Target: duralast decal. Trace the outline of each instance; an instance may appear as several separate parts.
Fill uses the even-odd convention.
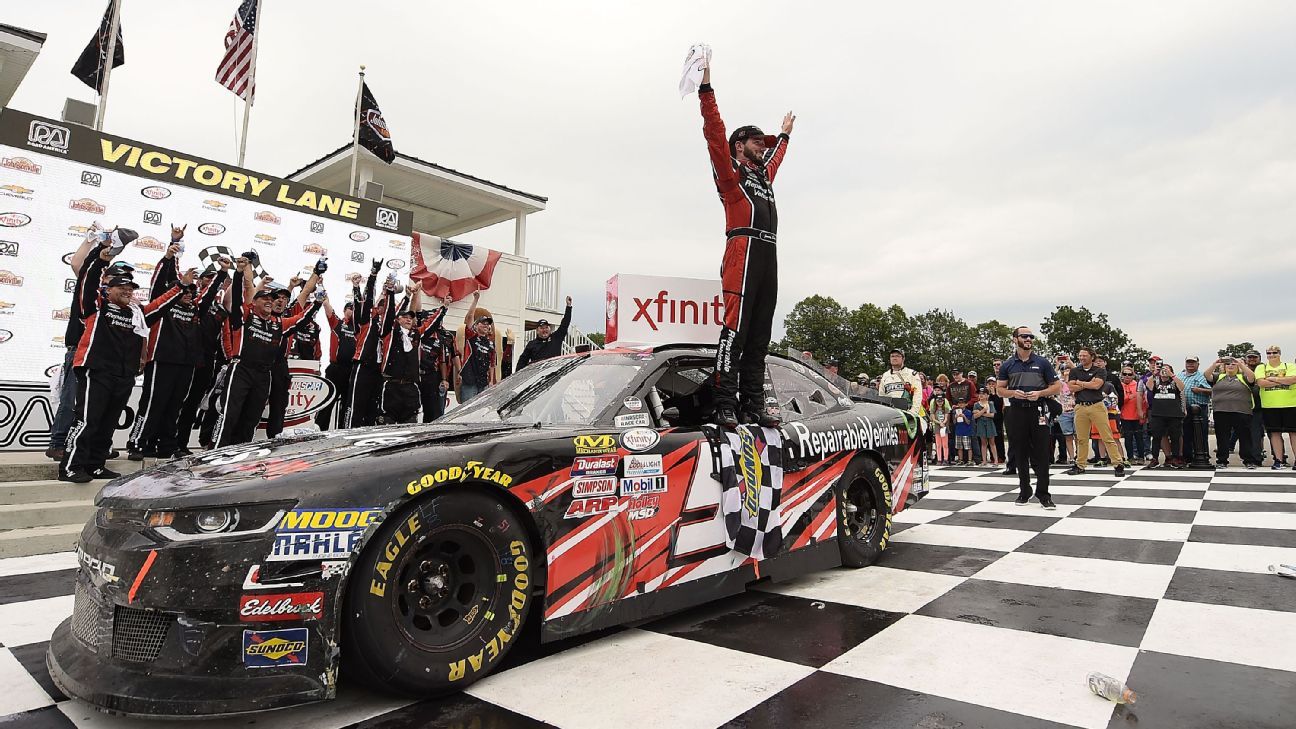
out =
[[[465,658],[448,663],[448,680],[452,682],[460,680],[471,673],[475,674],[485,666],[497,660],[504,646],[511,641],[521,628],[521,612],[525,607],[530,596],[530,586],[527,571],[529,564],[528,557],[525,553],[525,544],[521,541],[513,541],[510,546],[513,572],[508,607],[509,621],[479,649]],[[508,574],[499,575],[502,581],[508,581]]]
[[[880,425],[863,416],[857,416],[851,422],[821,430],[813,430],[800,421],[785,425],[785,446],[789,447],[798,459],[820,459],[831,453],[844,450],[870,449],[899,445],[899,439],[894,426],[889,424]]]
[[[411,481],[407,485],[407,494],[416,495],[427,489],[448,483],[459,483],[469,481],[487,481],[496,483],[505,488],[510,487],[512,480],[511,476],[493,468],[485,466],[481,461],[468,461],[465,466],[454,466],[442,468]]]

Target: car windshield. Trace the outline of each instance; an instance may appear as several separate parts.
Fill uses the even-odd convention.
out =
[[[501,422],[541,424],[590,425],[621,393],[642,367],[642,362],[632,358],[613,355],[586,356],[550,359],[528,366],[445,416],[442,422],[479,423]]]

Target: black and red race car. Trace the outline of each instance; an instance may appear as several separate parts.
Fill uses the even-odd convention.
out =
[[[892,514],[925,493],[926,469],[917,419],[885,404],[854,401],[802,363],[771,355],[767,369],[786,421],[778,430],[746,425],[729,432],[710,426],[713,350],[694,346],[668,346],[644,351],[616,350],[551,359],[529,366],[433,424],[365,428],[230,447],[175,461],[112,482],[98,494],[97,513],[81,534],[73,616],[56,629],[48,651],[47,664],[59,688],[104,710],[133,715],[216,715],[253,711],[332,698],[341,679],[422,698],[460,689],[494,670],[526,625],[536,623],[544,641],[672,612],[739,592],[758,579],[780,580],[839,565],[870,565],[887,545]]]

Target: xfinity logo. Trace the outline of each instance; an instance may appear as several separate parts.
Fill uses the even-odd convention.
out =
[[[102,178],[102,174],[100,173],[89,171],[83,171],[81,174],[81,183],[87,185],[98,187],[101,186]]]
[[[658,331],[658,324],[687,324],[718,325],[722,323],[724,310],[722,301],[718,293],[709,301],[682,300],[671,298],[668,290],[661,290],[656,298],[644,299],[633,297],[637,310],[631,321],[644,320],[652,330]]]
[[[31,146],[62,154],[67,154],[69,147],[70,132],[68,128],[33,119],[29,127],[28,144]]]
[[[18,256],[19,250],[19,243],[12,241],[6,241],[0,240],[0,255],[7,256]]]
[[[162,225],[162,214],[159,212],[145,210],[143,217],[143,222],[147,224]]]
[[[399,226],[399,214],[397,211],[383,207],[378,207],[376,210],[375,224],[379,227],[395,231]]]

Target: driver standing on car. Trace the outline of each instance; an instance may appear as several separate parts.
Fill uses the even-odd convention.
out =
[[[704,124],[703,130],[712,166],[715,183],[725,209],[726,245],[720,273],[725,314],[717,351],[714,377],[717,425],[731,429],[738,425],[740,411],[746,421],[774,428],[780,421],[776,403],[764,402],[765,358],[768,350],[777,295],[777,214],[772,183],[784,157],[796,116],[786,113],[778,137],[766,135],[756,126],[741,126],[727,137],[710,82],[709,60],[698,91]]]

